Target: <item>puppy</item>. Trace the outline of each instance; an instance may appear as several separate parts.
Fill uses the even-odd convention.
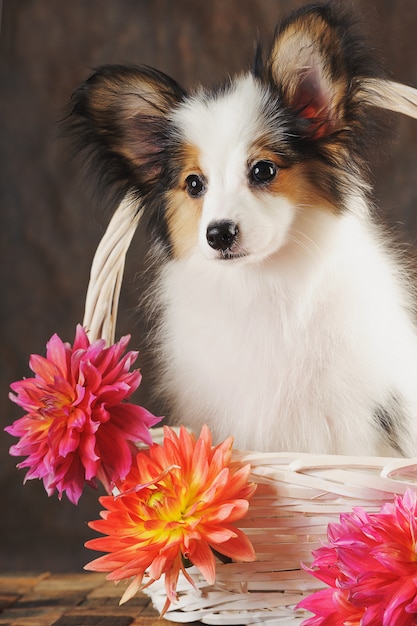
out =
[[[97,70],[73,95],[71,118],[73,130],[105,182],[115,185],[121,197],[129,193],[148,221],[153,259],[159,268],[149,297],[159,317],[155,338],[159,365],[158,392],[165,400],[169,418],[197,430],[207,422],[216,441],[233,434],[237,448],[264,451],[294,451],[362,455],[413,455],[417,453],[417,341],[411,288],[404,270],[371,217],[368,200],[367,157],[374,149],[374,112],[366,98],[363,82],[379,75],[350,19],[328,4],[317,4],[299,9],[280,25],[268,54],[257,51],[254,71],[235,77],[212,91],[201,89],[189,95],[171,78],[149,67],[107,66]]]

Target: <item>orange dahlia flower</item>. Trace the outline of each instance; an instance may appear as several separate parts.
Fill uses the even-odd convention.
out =
[[[167,598],[162,615],[176,598],[176,588],[180,570],[192,582],[185,569],[185,559],[197,566],[209,584],[215,581],[215,558],[212,550],[238,561],[250,561],[255,559],[253,547],[246,535],[233,524],[248,511],[248,500],[256,487],[248,482],[250,466],[236,466],[231,461],[232,437],[213,448],[209,429],[204,426],[198,439],[182,427],[177,435],[170,427],[166,427],[163,445],[154,444],[147,450],[139,451],[128,477],[119,485],[120,495],[104,496],[100,500],[106,510],[102,512],[102,519],[89,523],[90,527],[106,535],[86,542],[86,547],[108,553],[87,564],[85,569],[108,573],[107,579],[116,581],[134,577],[121,600],[122,604],[138,591],[164,575]],[[143,577],[148,569],[148,580],[143,584]]]
[[[118,343],[106,348],[104,340],[89,341],[84,329],[78,325],[73,346],[64,342],[55,334],[47,344],[46,357],[32,354],[29,365],[36,376],[12,383],[10,398],[28,413],[5,429],[10,435],[19,437],[19,441],[10,448],[10,455],[28,457],[18,464],[19,468],[29,468],[25,480],[37,478],[42,480],[49,496],[57,489],[60,499],[64,491],[71,502],[77,503],[86,482],[94,487],[99,479],[110,493],[116,481],[126,478],[137,450],[135,443],[140,440],[150,445],[152,439],[148,429],[161,420],[142,408],[126,401],[140,384],[141,376],[139,370],[129,371],[139,353],[131,351],[124,354],[130,337],[123,337]]]

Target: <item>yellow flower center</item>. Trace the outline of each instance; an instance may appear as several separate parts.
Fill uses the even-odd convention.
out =
[[[148,507],[153,508],[158,508],[162,505],[164,500],[164,496],[162,492],[156,490],[152,493],[151,493],[146,503]]]

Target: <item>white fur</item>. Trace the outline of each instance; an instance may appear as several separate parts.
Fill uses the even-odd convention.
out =
[[[257,198],[247,184],[247,174],[249,149],[255,138],[262,133],[263,127],[262,115],[268,102],[268,93],[254,79],[251,74],[237,80],[231,92],[227,96],[208,101],[203,97],[192,99],[175,113],[174,120],[184,129],[185,140],[199,148],[201,167],[208,180],[208,191],[205,197],[199,231],[200,251],[209,259],[218,258],[218,253],[209,246],[206,239],[206,230],[210,222],[223,219],[231,219],[240,225],[242,230],[241,255],[250,254],[251,262],[262,259],[272,253],[282,245],[295,212],[285,197],[278,198],[267,193]]]
[[[237,448],[265,451],[289,450],[346,454],[399,454],[382,441],[383,430],[375,425],[374,411],[379,405],[385,406],[393,394],[401,398],[405,415],[399,442],[402,453],[411,456],[417,453],[417,340],[404,276],[370,220],[360,185],[352,193],[350,210],[338,216],[322,206],[304,208],[292,205],[287,198],[264,191],[255,193],[247,183],[248,152],[261,127],[266,94],[251,76],[238,80],[233,91],[209,102],[198,96],[180,107],[174,116],[186,139],[200,150],[201,168],[208,182],[204,197],[198,243],[188,257],[171,260],[162,268],[157,293],[163,314],[159,337],[165,367],[164,390],[173,403],[175,418],[197,430],[207,422],[217,441],[233,434]],[[241,250],[243,258],[222,261],[204,239],[208,223],[220,217],[238,222],[242,235]]]

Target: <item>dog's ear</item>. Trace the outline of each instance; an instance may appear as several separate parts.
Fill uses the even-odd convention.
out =
[[[143,195],[157,182],[163,171],[169,146],[168,115],[172,108],[182,100],[185,94],[181,87],[173,80],[164,74],[148,67],[116,66],[106,66],[99,69],[73,94],[68,124],[72,135],[76,137],[77,142],[91,158],[94,169],[100,168],[99,173],[106,182],[115,183],[124,191],[133,184]]]
[[[361,40],[350,16],[342,15],[327,3],[305,7],[291,15],[281,26],[277,32],[266,65],[267,78],[276,85],[284,105],[294,111],[303,122],[306,135],[312,139],[320,139],[346,126],[346,115],[349,97],[353,95],[355,90],[355,82],[360,76],[374,72],[364,62],[366,55],[361,46]]]

